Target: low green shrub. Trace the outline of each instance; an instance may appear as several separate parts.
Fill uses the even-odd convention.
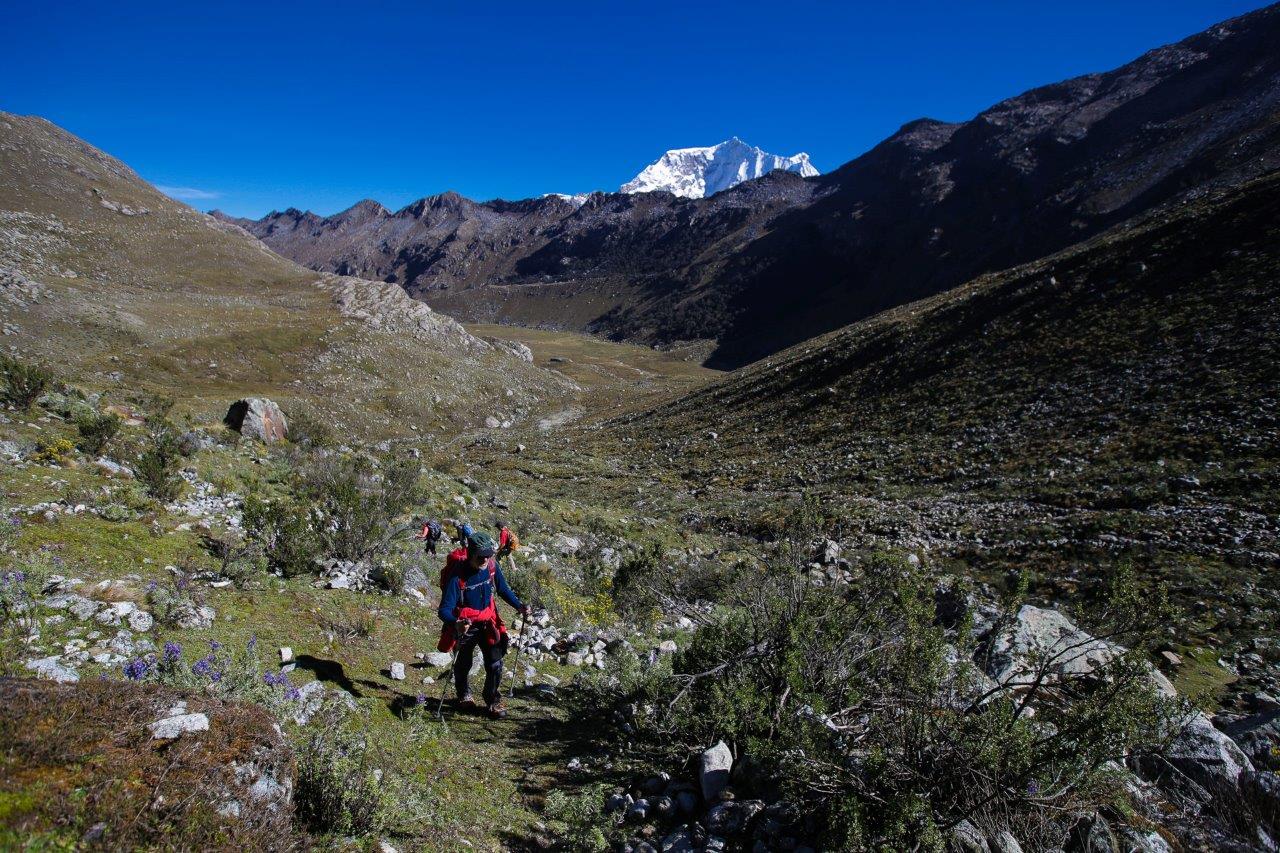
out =
[[[320,448],[328,448],[333,446],[336,442],[334,431],[330,424],[322,420],[311,411],[306,409],[298,409],[288,414],[288,438],[294,443],[305,447]]]
[[[183,482],[177,471],[181,456],[177,434],[166,426],[154,432],[138,457],[135,467],[135,475],[150,497],[162,502],[172,502],[182,494]]]
[[[551,791],[546,797],[544,809],[549,828],[558,836],[562,849],[579,853],[602,853],[612,847],[600,827],[607,823],[604,813],[604,804],[610,791],[607,785],[597,784],[571,794],[559,789]]]
[[[617,611],[630,620],[645,624],[694,601],[721,602],[747,575],[749,567],[743,563],[726,560],[721,557],[696,564],[692,570],[673,571],[661,543],[651,542],[626,554],[612,577],[609,591]]]
[[[269,567],[284,577],[294,577],[306,574],[313,574],[316,570],[316,558],[322,555],[322,542],[313,529],[310,508],[297,500],[286,498],[267,500],[256,494],[250,494],[245,499],[242,512],[243,526],[249,538],[261,549]]]
[[[167,584],[154,581],[148,584],[146,595],[148,606],[156,620],[162,625],[173,627],[180,627],[183,621],[189,619],[203,603],[203,590],[193,582],[190,572],[180,570],[179,574],[172,577]]]
[[[22,411],[29,410],[40,396],[53,384],[53,376],[49,371],[38,365],[26,363],[8,355],[0,354],[0,401]]]
[[[45,464],[64,465],[69,462],[74,446],[69,440],[62,438],[39,438],[33,458],[38,462]]]
[[[365,835],[379,831],[387,822],[391,804],[375,766],[365,736],[341,727],[318,727],[316,731],[296,748],[297,774],[294,792],[295,814],[312,833],[327,835]]]
[[[201,536],[201,543],[205,550],[218,561],[220,574],[225,578],[231,580],[237,588],[243,588],[268,569],[268,561],[262,546],[256,541],[247,539],[239,533],[230,530],[219,534],[205,534]]]
[[[581,679],[576,716],[604,723],[622,714],[641,747],[666,766],[677,766],[706,745],[722,738],[749,759],[760,795],[786,797],[812,818],[806,830],[827,849],[940,849],[950,829],[964,819],[993,831],[1007,827],[1019,838],[1046,838],[1053,834],[1052,815],[1096,808],[1123,795],[1107,766],[1136,745],[1154,743],[1179,709],[1156,695],[1141,651],[1160,626],[1159,608],[1140,602],[1123,576],[1089,627],[1098,635],[1134,648],[1082,678],[1037,680],[1014,691],[989,691],[959,631],[954,646],[936,618],[933,578],[920,567],[883,554],[857,561],[855,580],[847,586],[817,586],[806,573],[774,572],[737,586],[733,599],[693,635],[667,671],[618,654],[606,672]]]
[[[85,413],[76,419],[76,425],[79,437],[77,445],[82,452],[91,457],[97,457],[101,455],[110,441],[117,435],[123,421],[114,413]]]
[[[333,456],[313,460],[302,468],[294,489],[296,496],[309,504],[313,528],[325,554],[343,560],[374,561],[390,549],[393,538],[392,524],[398,515],[422,500],[418,462],[414,459],[385,456],[376,461],[364,455]]]

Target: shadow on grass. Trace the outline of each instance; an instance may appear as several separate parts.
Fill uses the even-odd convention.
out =
[[[346,675],[343,665],[336,661],[318,658],[306,654],[298,656],[296,663],[298,668],[313,673],[317,680],[333,684],[349,693],[356,698],[364,698],[366,694],[359,689],[358,685],[375,691],[382,692],[386,689],[384,685],[364,679],[353,679]]]

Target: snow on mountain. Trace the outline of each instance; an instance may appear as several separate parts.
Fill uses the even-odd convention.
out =
[[[637,193],[663,190],[688,198],[703,198],[778,169],[794,172],[806,177],[818,175],[819,171],[811,163],[807,152],[788,157],[771,154],[734,137],[715,146],[671,150],[646,168],[634,179],[622,185],[620,192]]]
[[[586,201],[592,193],[588,192],[584,193],[569,194],[552,192],[543,194],[543,198],[555,197],[568,202],[572,204],[576,207],[581,207]]]

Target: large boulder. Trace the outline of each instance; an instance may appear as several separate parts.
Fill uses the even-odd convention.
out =
[[[700,784],[704,799],[708,802],[712,802],[728,784],[733,763],[732,753],[724,741],[719,741],[702,753],[700,765]]]
[[[272,443],[287,437],[287,421],[279,406],[270,400],[261,398],[245,398],[237,401],[231,405],[224,420],[227,426],[245,437],[257,439],[266,443]]]
[[[1117,654],[1116,647],[1091,637],[1059,611],[1024,604],[1018,612],[1009,628],[993,638],[987,671],[989,676],[1002,684],[1027,680],[1034,675],[1039,665],[1046,664],[1053,677],[1084,675],[1111,661]]]
[[[734,837],[746,834],[754,818],[766,809],[765,804],[759,800],[733,800],[716,805],[708,811],[705,821],[708,831],[718,835]]]
[[[1231,722],[1221,727],[1241,748],[1250,758],[1256,767],[1280,772],[1280,711],[1269,711]]]
[[[950,853],[991,853],[986,836],[967,819],[962,821],[952,828],[947,839],[947,848]]]
[[[1164,789],[1190,799],[1203,801],[1210,797],[1234,795],[1242,774],[1255,770],[1249,758],[1232,739],[1216,728],[1208,716],[1196,710],[1178,723],[1179,729],[1162,754],[1137,754],[1133,763],[1140,776],[1148,781],[1157,783]]]
[[[1015,616],[1011,625],[991,638],[990,654],[987,660],[987,675],[1003,685],[1008,685],[1014,690],[1033,679],[1042,666],[1046,671],[1046,684],[1086,676],[1107,665],[1128,651],[1124,647],[1095,638],[1075,625],[1067,616],[1056,610],[1023,605]],[[1164,697],[1176,696],[1176,690],[1167,677],[1153,667],[1148,672],[1153,687]]]

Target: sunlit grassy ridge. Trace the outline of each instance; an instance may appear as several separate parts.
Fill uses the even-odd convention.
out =
[[[159,194],[125,166],[40,119],[0,114],[0,229],[8,236],[0,245],[0,264],[42,284],[47,295],[19,306],[0,301],[0,315],[15,328],[5,342],[90,387],[110,389],[118,385],[173,396],[201,418],[220,417],[228,402],[244,395],[268,396],[282,403],[327,407],[336,422],[364,437],[410,434],[410,424],[423,431],[483,426],[485,409],[519,421],[572,388],[570,383],[496,348],[461,346],[462,330],[442,319],[446,334],[408,334],[386,322],[343,316],[333,293],[316,287],[317,275],[275,255],[248,235]],[[368,288],[388,288],[390,311],[414,304],[392,287],[370,282]]]

